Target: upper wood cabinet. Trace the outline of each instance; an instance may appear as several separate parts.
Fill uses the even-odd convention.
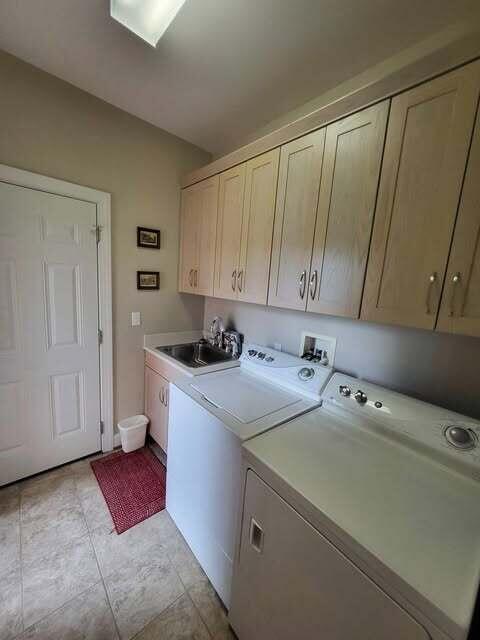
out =
[[[366,320],[432,329],[435,325],[469,147],[478,99],[480,81],[480,63],[476,62],[397,96],[392,101],[374,226],[361,315]]]
[[[180,239],[179,291],[207,295],[213,295],[213,289],[215,254],[215,244],[217,217],[219,177],[215,176],[183,190],[182,194]]]
[[[237,279],[239,268],[242,222],[245,185],[245,163],[220,174],[219,179],[219,206],[218,211],[214,289],[214,296],[224,298],[235,298],[237,291]]]
[[[267,298],[274,213],[279,157],[279,149],[275,149],[246,163],[220,174],[219,193],[219,205],[214,290],[214,295],[218,297],[266,304]]]
[[[308,298],[307,310],[336,315],[357,318],[359,314],[376,199],[389,105],[388,100],[327,127],[323,165],[317,213]]]
[[[308,283],[313,242],[316,213],[323,157],[325,137],[325,129],[321,129],[285,145],[281,149],[277,194],[268,300],[269,305],[302,310],[306,309]]]
[[[443,292],[437,325],[437,330],[476,336],[480,336],[480,112],[478,115],[467,168],[458,216],[456,224]]]
[[[266,304],[267,300],[275,206],[280,150],[276,149],[246,162],[245,194],[243,212],[241,249],[237,283],[237,296],[239,300],[260,304]]]

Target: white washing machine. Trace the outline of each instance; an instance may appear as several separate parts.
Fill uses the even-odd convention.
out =
[[[199,376],[195,379],[176,383],[170,388],[167,489],[166,500],[167,509],[205,571],[224,604],[229,608],[237,514],[240,510],[241,482],[241,444],[249,439],[319,406],[321,394],[332,372],[330,368],[304,361],[298,357],[256,345],[247,345],[240,359],[240,367]]]
[[[480,422],[336,372],[323,392],[323,406],[244,444],[242,518],[239,527],[230,621],[240,640],[316,640],[321,637],[330,640],[467,640],[479,587],[480,567]]]

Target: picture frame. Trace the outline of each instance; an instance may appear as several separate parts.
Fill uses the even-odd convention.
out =
[[[155,249],[160,249],[160,230],[156,229],[147,228],[141,227],[137,227],[137,247]]]
[[[159,290],[160,286],[159,273],[158,271],[137,271],[137,289],[139,290],[148,291]]]

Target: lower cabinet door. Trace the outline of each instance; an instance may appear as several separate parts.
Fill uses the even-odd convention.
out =
[[[295,637],[304,640],[384,640],[388,638],[407,640],[427,640],[429,636],[426,630],[379,588],[335,547],[274,492],[252,471],[248,470],[239,556],[235,564],[230,622],[240,640],[290,640]]]
[[[150,419],[149,431],[150,435],[165,452],[167,451],[168,433],[168,412],[169,390],[169,384],[167,380],[146,365],[145,370],[145,415]]]

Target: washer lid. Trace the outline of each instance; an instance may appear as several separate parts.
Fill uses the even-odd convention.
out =
[[[246,424],[251,423],[285,408],[301,402],[302,398],[279,387],[271,384],[239,369],[235,369],[219,374],[211,374],[207,376],[200,376],[190,386],[199,393],[209,402],[218,408],[227,412],[241,422]]]

